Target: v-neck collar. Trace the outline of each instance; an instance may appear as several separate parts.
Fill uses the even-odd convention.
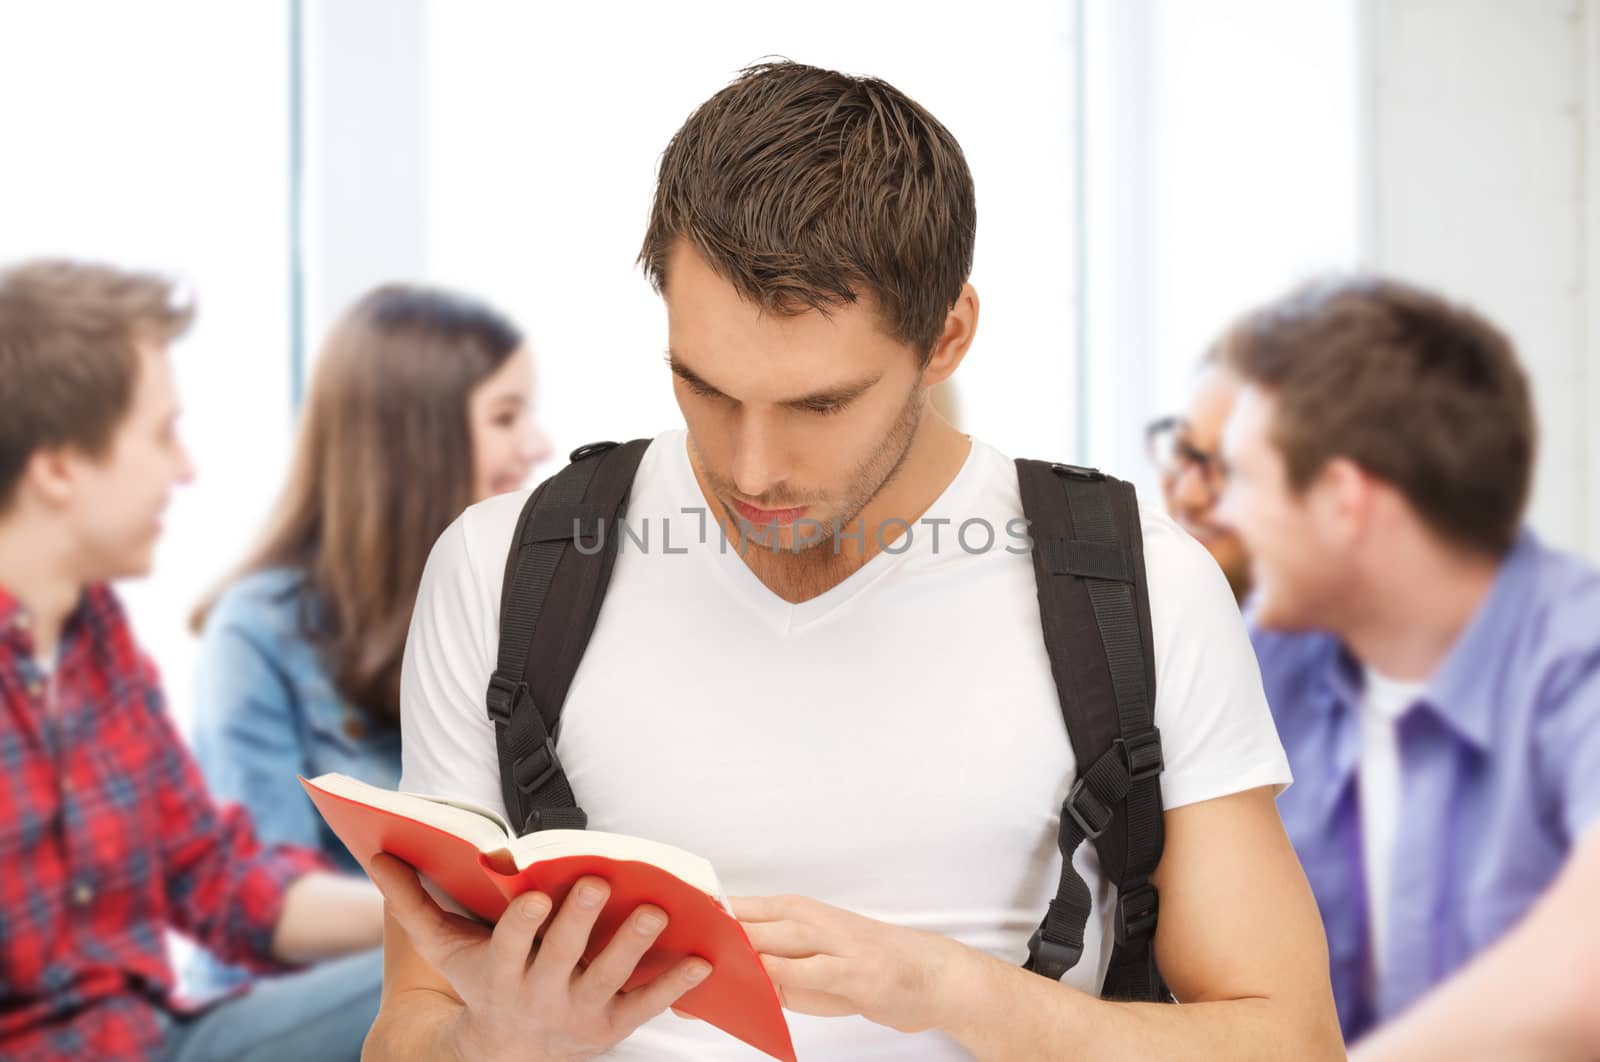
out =
[[[891,544],[897,551],[881,550],[838,583],[817,596],[798,603],[789,602],[768,588],[739,554],[735,543],[713,533],[701,547],[712,567],[729,591],[778,634],[794,633],[830,615],[887,574],[931,553],[931,537],[921,522],[949,518],[952,527],[960,523],[956,516],[978,488],[979,442],[969,439],[969,450],[958,472],[912,525],[913,529]],[[705,508],[706,503],[690,462],[687,431],[679,430],[675,439],[668,440],[673,494],[692,510]],[[708,514],[708,522],[715,523],[714,514]]]

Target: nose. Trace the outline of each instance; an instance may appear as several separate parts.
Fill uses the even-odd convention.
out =
[[[748,499],[759,499],[776,485],[782,482],[785,472],[781,465],[777,445],[771,426],[746,411],[737,432],[732,470],[734,485]]]

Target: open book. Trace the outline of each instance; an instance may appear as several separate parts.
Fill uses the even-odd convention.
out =
[[[675,1008],[711,1024],[775,1058],[795,1062],[793,1046],[775,989],[738,921],[728,912],[712,865],[703,858],[665,844],[624,835],[582,830],[549,830],[516,837],[501,817],[486,808],[451,800],[378,788],[340,774],[326,774],[301,782],[329,826],[365,869],[374,855],[383,851],[408,863],[464,909],[492,924],[516,896],[535,889],[549,895],[558,909],[575,881],[588,874],[608,880],[611,895],[595,926],[586,958],[592,959],[638,904],[651,903],[667,912],[669,924],[651,950],[643,957],[625,989],[647,982],[689,954],[703,957],[713,965],[711,976],[677,1001]]]

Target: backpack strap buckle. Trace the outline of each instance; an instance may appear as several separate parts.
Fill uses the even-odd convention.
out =
[[[1146,940],[1154,931],[1158,922],[1159,898],[1156,888],[1147,881],[1127,889],[1119,894],[1114,921],[1115,940],[1119,944],[1125,946]]]
[[[1081,939],[1076,942],[1048,939],[1042,925],[1032,935],[1028,942],[1029,959],[1025,965],[1026,969],[1056,982],[1076,965],[1082,956],[1083,946]]]
[[[1153,726],[1147,730],[1138,732],[1126,738],[1116,738],[1112,744],[1120,748],[1124,761],[1127,766],[1130,782],[1138,782],[1157,777],[1164,769],[1164,760],[1159,729]]]
[[[503,725],[509,725],[516,705],[521,699],[530,695],[526,682],[512,680],[497,670],[491,676],[486,696],[486,704],[490,718]]]
[[[530,752],[517,758],[513,764],[512,773],[517,789],[525,795],[533,795],[561,771],[561,766],[553,738],[547,736],[542,745],[534,747]]]
[[[1066,833],[1069,822],[1075,824],[1082,833],[1084,839],[1091,841],[1101,836],[1110,825],[1115,811],[1086,786],[1086,776],[1080,776],[1072,786],[1064,803],[1060,834],[1057,841],[1063,853],[1077,845],[1069,845]]]

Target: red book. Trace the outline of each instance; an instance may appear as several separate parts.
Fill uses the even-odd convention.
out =
[[[652,949],[643,957],[625,990],[650,980],[686,956],[699,956],[712,963],[712,974],[674,1005],[775,1058],[797,1062],[776,991],[740,923],[729,913],[711,863],[682,849],[636,837],[585,830],[549,830],[516,837],[498,814],[472,804],[374,787],[338,773],[300,780],[326,822],[366,870],[373,856],[382,851],[405,861],[472,915],[494,924],[514,897],[535,889],[551,897],[558,910],[574,882],[588,874],[610,882],[610,897],[593,930],[588,960],[596,956],[625,918],[640,904],[651,903],[668,913],[668,925]]]

